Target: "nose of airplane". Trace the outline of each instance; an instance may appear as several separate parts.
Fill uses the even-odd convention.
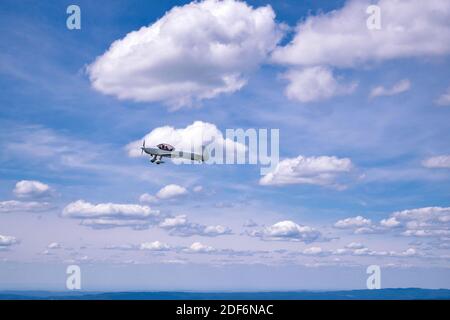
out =
[[[141,154],[143,154],[145,150],[145,140],[144,138],[143,143],[141,149]]]

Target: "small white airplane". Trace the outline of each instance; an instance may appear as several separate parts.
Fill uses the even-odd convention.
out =
[[[163,143],[159,144],[155,147],[146,147],[145,144],[145,139],[141,148],[141,154],[146,153],[153,157],[150,162],[158,164],[165,163],[162,160],[163,157],[174,158],[182,158],[190,160],[194,160],[203,162],[208,160],[209,156],[204,147],[202,147],[202,155],[198,154],[189,152],[179,151],[175,151],[175,148],[169,144]]]

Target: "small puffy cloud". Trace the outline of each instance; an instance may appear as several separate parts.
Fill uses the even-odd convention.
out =
[[[174,217],[165,218],[162,222],[160,222],[159,226],[163,228],[173,228],[181,226],[186,226],[184,225],[188,224],[187,216],[185,215],[178,215]]]
[[[184,251],[186,252],[197,253],[209,253],[214,252],[217,250],[213,247],[209,246],[203,244],[199,242],[193,242],[190,247],[185,249]]]
[[[367,219],[361,216],[355,216],[357,217],[353,217],[344,219],[337,221],[334,225],[335,228],[344,229],[353,229],[370,226],[372,223],[370,219]]]
[[[406,256],[415,256],[417,255],[417,251],[413,248],[408,248],[408,249],[402,252],[401,255]]]
[[[53,242],[51,243],[46,247],[49,249],[58,249],[62,248],[61,244],[57,242]]]
[[[316,256],[324,255],[327,253],[320,247],[310,247],[305,249],[301,252],[305,255],[307,255]]]
[[[6,201],[0,201],[0,213],[24,212],[40,212],[48,210],[54,208],[50,203],[46,202],[26,201],[8,200]]]
[[[231,233],[231,229],[227,227],[220,225],[214,225],[210,226],[206,226],[203,230],[203,234],[207,236],[215,236],[219,235],[230,234]]]
[[[123,227],[128,226],[136,228],[146,228],[159,217],[159,211],[154,210],[147,206],[143,206],[135,204],[124,204],[106,203],[94,204],[81,200],[69,204],[63,209],[62,216],[68,218],[81,219],[81,224],[95,228],[104,228]]]
[[[343,187],[337,181],[342,175],[351,171],[353,166],[351,160],[347,158],[339,158],[332,156],[309,157],[299,156],[296,158],[291,158],[285,159],[279,162],[273,171],[268,173],[260,179],[260,185],[277,185],[300,184],[312,184],[324,186]]]
[[[161,251],[166,251],[170,249],[171,247],[167,244],[159,241],[155,241],[153,242],[146,242],[141,244],[140,246],[140,250]]]
[[[1,235],[0,233],[0,250],[4,250],[9,248],[11,246],[18,243],[18,241],[15,237],[11,236]]]
[[[185,188],[181,186],[174,184],[170,184],[160,189],[155,195],[151,195],[147,193],[142,194],[139,198],[140,203],[141,202],[152,203],[156,203],[160,200],[167,200],[176,198],[187,194],[188,190]]]
[[[20,198],[42,197],[50,195],[51,190],[49,186],[48,185],[38,181],[27,180],[23,180],[18,182],[17,182],[15,187],[13,191],[16,196]]]
[[[309,243],[317,240],[321,237],[321,233],[317,230],[311,227],[297,224],[292,221],[287,220],[285,221],[281,221],[270,226],[266,227],[262,230],[258,230],[249,232],[248,235],[259,237],[265,240],[276,240],[295,241],[299,241]]]
[[[425,159],[422,163],[423,166],[427,168],[450,168],[450,155],[442,155],[440,156],[436,156]]]
[[[363,244],[356,242],[352,242],[348,244],[347,243],[346,248],[351,249],[361,249],[365,247]]]
[[[371,98],[382,96],[391,96],[399,94],[407,91],[410,89],[411,85],[410,81],[407,79],[405,79],[400,81],[395,84],[390,88],[386,88],[383,86],[378,86],[372,89],[370,95]]]
[[[157,203],[159,199],[155,196],[147,193],[142,193],[139,198],[139,202],[144,203]]]
[[[168,143],[175,147],[176,150],[201,153],[202,151],[202,146],[208,146],[208,148],[222,148],[226,153],[243,152],[247,151],[245,145],[224,137],[221,131],[214,124],[200,121],[196,121],[186,127],[178,129],[170,126],[165,126],[156,128],[142,138],[130,143],[125,147],[130,157],[137,157],[141,156],[141,149],[142,143],[145,139],[146,146],[150,147],[162,143]],[[178,158],[174,160],[181,161]]]
[[[394,228],[400,226],[401,223],[394,217],[391,217],[387,219],[383,219],[380,221],[380,225],[383,227],[390,228]]]
[[[183,187],[175,184],[171,184],[164,187],[157,192],[156,197],[160,199],[169,199],[183,195],[187,194],[189,192]]]
[[[353,67],[364,63],[375,62],[400,58],[436,56],[450,54],[450,3],[446,1],[435,0],[425,1],[419,0],[401,1],[381,0],[377,1],[365,0],[350,0],[340,9],[308,17],[297,24],[295,36],[289,44],[274,51],[272,59],[276,62],[290,65],[303,66],[328,65],[339,67]],[[366,21],[369,16],[365,13],[369,5],[378,5],[381,10],[381,30],[371,30],[366,27]],[[417,39],[421,39],[419,46],[417,43]]]
[[[450,87],[448,87],[445,93],[444,93],[435,100],[435,103],[440,106],[450,106]]]
[[[159,223],[159,227],[169,230],[170,234],[174,235],[183,236],[191,236],[196,235],[213,237],[218,236],[231,234],[233,231],[229,228],[221,225],[214,225],[208,226],[196,223],[192,223],[187,219],[186,215],[180,215],[173,217],[167,217]]]
[[[105,94],[136,101],[161,101],[174,109],[191,105],[197,101],[216,97],[221,94],[235,92],[245,85],[248,74],[263,62],[282,37],[282,31],[275,21],[275,14],[270,6],[254,8],[241,1],[230,0],[226,1],[206,0],[192,3],[179,7],[174,7],[161,18],[152,24],[129,33],[123,38],[114,42],[106,52],[95,60],[87,69],[93,88]]]
[[[301,69],[292,69],[283,74],[281,78],[288,80],[289,82],[285,90],[285,94],[289,99],[306,103],[325,100],[334,96],[351,94],[356,89],[357,85],[356,83],[342,84],[335,78],[331,69],[327,67],[319,66]]]

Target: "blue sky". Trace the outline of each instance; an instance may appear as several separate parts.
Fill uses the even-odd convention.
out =
[[[27,2],[3,1],[0,8],[1,45],[0,65],[0,289],[65,289],[65,266],[78,263],[86,273],[84,289],[186,289],[200,290],[365,288],[366,266],[379,263],[385,276],[383,286],[450,287],[448,266],[450,242],[450,151],[448,119],[450,115],[450,6],[438,1],[393,4],[386,1],[293,1],[201,2],[183,6],[190,2],[109,1],[101,2],[77,1],[81,11],[81,30],[66,29],[66,9],[70,2]],[[275,128],[280,130],[280,166],[264,184],[257,165],[177,165],[169,161],[161,166],[151,165],[145,157],[130,157],[128,145],[161,128],[189,137],[195,122],[224,133],[226,128]],[[367,30],[365,8],[371,3],[381,7],[381,30]]]

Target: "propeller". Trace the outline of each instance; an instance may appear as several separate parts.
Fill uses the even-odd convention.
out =
[[[145,140],[143,140],[143,143],[141,149],[141,154],[143,154],[145,147]]]

